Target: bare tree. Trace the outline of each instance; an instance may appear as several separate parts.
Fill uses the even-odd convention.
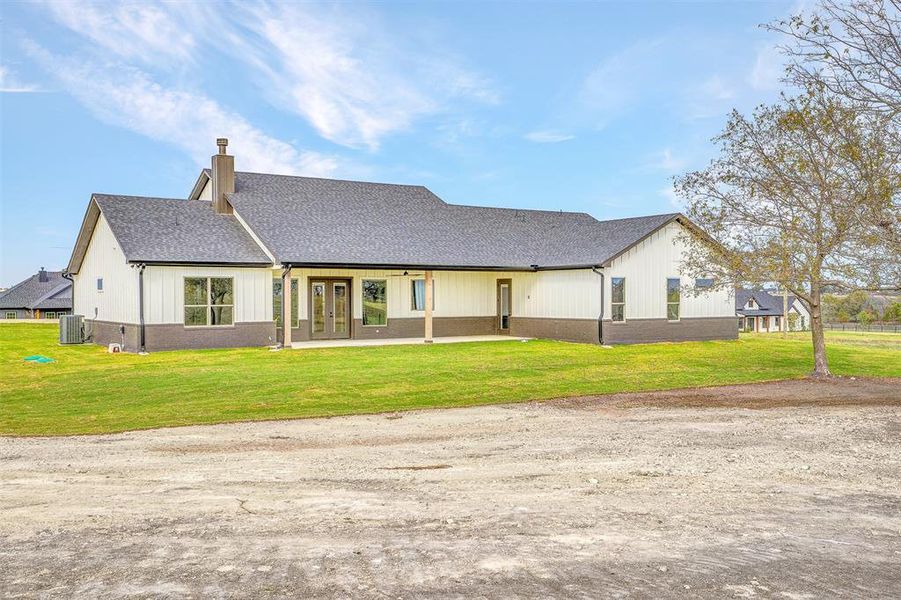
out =
[[[756,108],[749,119],[734,110],[721,134],[713,139],[720,147],[720,154],[706,169],[681,176],[675,180],[675,191],[686,200],[686,215],[705,232],[695,231],[686,241],[689,247],[684,266],[689,273],[713,275],[720,286],[753,285],[775,282],[792,291],[810,307],[815,376],[829,376],[821,309],[823,287],[856,288],[897,287],[899,279],[898,191],[901,187],[901,165],[898,148],[886,142],[883,133],[890,116],[865,110],[827,94],[814,92]]]
[[[804,89],[821,87],[829,92],[893,117],[896,128],[901,115],[901,0],[821,0],[817,8],[810,14],[797,14],[788,19],[764,25],[768,29],[786,34],[793,42],[781,48],[789,61],[786,71],[788,81]]]

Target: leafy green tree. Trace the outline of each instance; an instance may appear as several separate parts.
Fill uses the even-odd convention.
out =
[[[774,281],[802,299],[810,309],[815,376],[829,376],[823,328],[823,293],[826,286],[848,289],[882,287],[886,281],[898,282],[898,249],[880,228],[894,217],[894,200],[901,187],[901,148],[888,144],[884,133],[889,117],[860,110],[855,106],[815,89],[797,97],[784,97],[776,104],[759,106],[749,118],[733,110],[722,133],[713,140],[720,146],[720,153],[705,170],[687,173],[675,180],[675,192],[686,200],[686,214],[700,229],[690,229],[683,268],[696,276],[714,276],[720,285],[758,286]]]
[[[883,320],[890,322],[897,322],[901,321],[901,302],[893,301],[885,310],[883,316]]]

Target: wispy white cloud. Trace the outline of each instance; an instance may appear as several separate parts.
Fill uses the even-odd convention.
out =
[[[356,53],[354,38],[367,35],[365,28],[339,28],[327,20],[319,20],[297,6],[286,6],[259,14],[247,24],[268,44],[259,58],[265,63],[264,72],[269,82],[267,88],[277,102],[305,117],[321,136],[339,144],[376,148],[383,135],[408,128],[415,117],[437,111],[437,105],[429,96],[400,74],[393,73],[383,65],[371,64],[383,60],[380,56],[362,60]]]
[[[670,148],[664,148],[663,150],[653,155],[651,159],[646,165],[647,168],[662,171],[668,174],[672,174],[680,172],[687,166],[688,162],[685,158],[676,156],[674,154]]]
[[[538,143],[558,143],[574,139],[574,135],[564,133],[552,130],[539,130],[530,132],[524,135],[524,139]]]
[[[697,84],[686,89],[684,95],[684,116],[690,120],[725,116],[738,100],[738,94],[735,84],[719,74],[715,74]]]
[[[747,77],[747,82],[753,90],[766,91],[770,91],[778,89],[781,84],[781,79],[784,74],[784,58],[775,45],[764,45],[759,48],[756,55],[754,63]]]
[[[200,61],[200,51],[220,51],[233,61],[235,76],[250,78],[273,105],[303,117],[321,137],[344,146],[376,150],[386,136],[410,129],[421,118],[451,111],[451,106],[466,101],[490,105],[500,103],[500,94],[489,79],[454,57],[448,48],[418,43],[413,48],[363,6],[318,5],[262,2],[221,4],[185,3],[98,4],[76,0],[46,4],[51,16],[59,23],[126,61],[160,69],[179,69]]]
[[[700,87],[700,92],[705,95],[715,100],[733,100],[736,96],[736,92],[731,86],[727,84],[721,76],[717,75],[713,75],[703,82]]]
[[[609,120],[628,109],[640,95],[655,79],[655,72],[660,62],[660,49],[665,43],[663,39],[641,40],[606,58],[586,76],[576,96],[581,110],[594,120],[596,126],[603,127]]]
[[[285,4],[255,7],[242,18],[243,25],[257,37],[256,50],[249,54],[242,50],[243,58],[251,61],[267,83],[266,88],[276,103],[306,118],[322,137],[341,145],[377,149],[382,139],[392,133],[409,129],[418,118],[448,110],[447,101],[471,100],[495,105],[501,99],[486,78],[427,48],[406,48],[370,14],[363,20],[336,7],[326,14],[317,14],[307,5]]]
[[[42,91],[36,84],[24,83],[18,79],[17,75],[11,71],[8,67],[0,66],[0,93],[29,93]]]
[[[685,206],[683,199],[676,194],[672,184],[670,184],[660,189],[659,194],[667,200],[672,208],[682,211]]]
[[[149,63],[192,60],[197,41],[191,31],[189,20],[181,18],[181,11],[188,8],[191,3],[177,4],[158,4],[150,2],[123,2],[119,3],[72,1],[50,1],[42,3],[57,22],[89,39],[94,44],[123,57]]]
[[[211,152],[211,142],[217,137],[229,137],[231,151],[240,156],[242,170],[321,176],[332,175],[340,167],[337,159],[327,155],[298,149],[286,142],[270,136],[252,125],[239,114],[226,108],[207,96],[193,92],[165,87],[156,82],[146,73],[136,68],[118,64],[98,64],[55,55],[29,40],[25,45],[32,58],[51,74],[61,87],[73,96],[101,120],[176,146],[190,155],[198,165],[205,165]]]

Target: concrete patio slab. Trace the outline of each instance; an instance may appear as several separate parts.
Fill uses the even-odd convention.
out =
[[[408,345],[425,343],[424,338],[411,338],[369,339],[316,340],[291,343],[291,349],[307,349],[367,346]],[[472,342],[495,342],[526,341],[532,338],[526,338],[503,335],[481,335],[479,336],[465,336],[433,337],[433,343],[440,344]]]

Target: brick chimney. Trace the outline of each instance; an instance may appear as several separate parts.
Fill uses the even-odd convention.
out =
[[[216,214],[232,214],[233,210],[225,195],[235,192],[235,180],[234,157],[225,153],[229,141],[225,138],[217,138],[218,153],[212,156],[211,180],[212,186],[212,203]]]

